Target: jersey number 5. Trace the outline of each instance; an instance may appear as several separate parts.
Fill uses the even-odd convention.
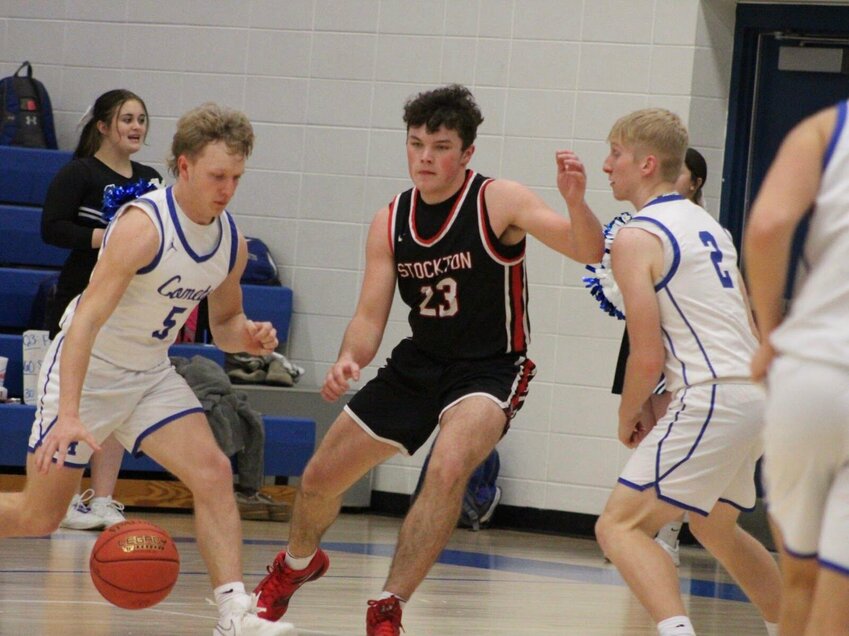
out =
[[[449,277],[441,280],[433,286],[422,286],[420,290],[423,296],[419,306],[421,316],[432,317],[451,317],[457,314],[459,307],[457,297],[457,282],[452,278]]]
[[[733,280],[728,271],[721,268],[723,257],[722,251],[720,250],[714,237],[710,232],[704,231],[699,233],[699,237],[704,245],[714,249],[709,253],[719,279],[724,288],[734,288]]]
[[[176,307],[175,305],[164,320],[162,329],[152,332],[152,336],[163,341],[167,338],[170,330],[177,324],[173,317],[186,311],[185,307]]]

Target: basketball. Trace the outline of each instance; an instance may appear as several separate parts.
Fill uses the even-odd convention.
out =
[[[128,520],[110,527],[102,532],[95,543],[90,556],[90,572],[93,583],[102,596],[112,604],[125,609],[141,609],[153,606],[164,599],[175,585],[179,571],[179,555],[173,540],[165,530],[149,522],[137,520]]]

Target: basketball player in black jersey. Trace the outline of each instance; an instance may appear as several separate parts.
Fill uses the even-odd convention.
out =
[[[381,343],[397,283],[401,297],[408,306],[412,336],[399,342],[383,369],[352,398],[324,438],[303,474],[295,503],[287,550],[280,553],[256,590],[260,616],[276,621],[287,611],[289,599],[301,584],[324,575],[330,563],[318,542],[339,513],[343,493],[370,469],[397,453],[413,454],[439,425],[441,429],[421,492],[403,523],[383,595],[368,603],[367,635],[400,634],[401,608],[424,578],[456,527],[465,485],[473,469],[492,451],[523,402],[535,365],[524,356],[529,342],[528,289],[524,262],[526,235],[530,233],[552,249],[583,263],[599,262],[604,248],[600,224],[584,202],[586,178],[583,166],[569,150],[556,155],[558,187],[568,206],[569,217],[553,211],[533,192],[516,182],[486,178],[469,169],[477,129],[483,119],[470,91],[456,84],[417,95],[405,104],[406,144],[409,172],[414,186],[375,214],[367,240],[365,275],[356,311],[345,333],[337,361],[328,372],[321,393],[330,402],[341,396],[375,355]]]

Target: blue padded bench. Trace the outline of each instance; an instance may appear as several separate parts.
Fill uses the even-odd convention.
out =
[[[277,330],[277,337],[281,343],[287,342],[291,316],[293,308],[293,293],[290,288],[283,286],[274,286],[242,284],[243,300],[243,305],[246,316],[253,320],[272,322]]]
[[[40,284],[43,280],[55,274],[55,271],[18,268],[0,268],[0,328],[24,329],[28,324],[33,303]]]
[[[315,422],[309,419],[277,416],[263,416],[266,436],[265,447],[265,474],[269,476],[297,476],[301,475],[313,451],[315,443]],[[2,404],[0,408],[0,435],[3,441],[0,445],[0,466],[21,467],[25,465],[27,453],[27,445],[36,408],[32,405],[12,404]],[[161,466],[146,456],[134,457],[126,452],[122,464],[122,470],[146,472],[165,472]]]
[[[21,398],[23,394],[23,372],[22,335],[0,334],[0,355],[8,359],[4,385],[8,390],[8,396]]]
[[[43,204],[49,184],[61,167],[72,159],[71,151],[25,148],[6,146],[0,146],[0,202],[18,204],[39,206]]]
[[[60,268],[64,263],[69,253],[69,250],[44,243],[41,237],[40,227],[42,211],[41,207],[34,207],[0,204],[0,263],[22,266],[34,266]]]

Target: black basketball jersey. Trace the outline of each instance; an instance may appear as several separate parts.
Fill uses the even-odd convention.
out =
[[[390,205],[389,230],[401,297],[410,308],[409,319],[414,343],[425,352],[440,358],[463,359],[479,358],[508,353],[524,354],[530,341],[527,284],[525,266],[525,239],[512,246],[501,245],[491,226],[484,199],[485,189],[492,180],[468,170],[465,182],[441,228],[431,238],[424,238],[418,231],[416,213],[421,204],[420,193],[414,188],[397,195]]]

